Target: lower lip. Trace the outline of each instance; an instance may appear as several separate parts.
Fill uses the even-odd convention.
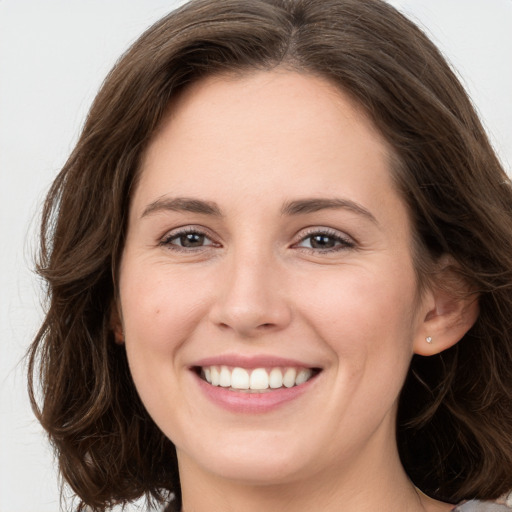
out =
[[[196,374],[195,376],[200,388],[207,398],[215,404],[231,412],[242,413],[263,413],[272,411],[298,398],[311,388],[318,375],[315,376],[303,384],[289,388],[281,388],[270,391],[253,393],[245,392],[232,391],[227,388],[212,385],[202,379]]]

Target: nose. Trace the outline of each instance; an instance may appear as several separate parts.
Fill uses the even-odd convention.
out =
[[[292,317],[292,312],[290,302],[286,296],[285,278],[282,270],[272,258],[264,254],[243,254],[239,252],[228,257],[223,270],[218,276],[219,285],[214,303],[210,311],[211,321],[219,328],[232,331],[242,338],[254,338],[266,333],[282,330],[288,326]]]

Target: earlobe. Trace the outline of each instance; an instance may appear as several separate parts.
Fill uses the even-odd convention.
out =
[[[120,345],[124,344],[124,332],[122,319],[117,302],[113,301],[110,312],[110,326],[114,334],[115,342]]]
[[[429,297],[428,304],[423,314],[423,321],[414,341],[414,352],[419,355],[429,356],[437,354],[455,345],[475,323],[479,313],[478,294],[469,292],[467,286],[463,286],[460,279],[451,273],[450,278],[443,281],[443,287],[437,287],[428,293]],[[445,283],[455,285],[448,288]]]

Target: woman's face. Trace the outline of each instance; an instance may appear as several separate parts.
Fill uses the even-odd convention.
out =
[[[411,254],[411,230],[407,209],[392,184],[388,147],[369,121],[347,96],[320,78],[281,70],[236,77],[209,78],[194,85],[178,98],[146,152],[130,212],[128,232],[121,265],[119,309],[131,371],[142,401],[162,431],[175,443],[182,472],[191,471],[251,482],[284,482],[346,467],[367,471],[370,464],[387,463],[395,454],[394,428],[396,404],[417,339],[424,336],[425,307],[420,302]]]

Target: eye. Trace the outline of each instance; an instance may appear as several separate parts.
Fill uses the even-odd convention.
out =
[[[342,250],[355,247],[355,242],[349,237],[338,232],[329,230],[316,230],[308,233],[304,236],[301,239],[296,245],[296,247],[307,249],[315,251],[326,252]]]
[[[160,245],[166,246],[172,249],[176,250],[199,249],[204,247],[216,245],[207,234],[196,228],[188,228],[169,233],[161,240]]]

